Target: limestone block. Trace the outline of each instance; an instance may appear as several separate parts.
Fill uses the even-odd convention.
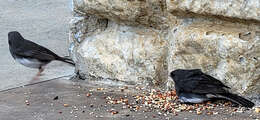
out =
[[[180,68],[185,68],[189,69],[198,68],[222,81],[233,89],[240,93],[259,95],[260,91],[260,30],[259,26],[254,24],[248,25],[222,21],[220,22],[216,20],[214,21],[210,20],[192,19],[188,18],[183,20],[181,24],[174,27],[170,30],[169,45],[169,70],[172,70]]]
[[[115,79],[126,82],[141,83],[145,80],[154,84],[161,84],[166,81],[168,76],[166,62],[167,53],[166,42],[158,30],[148,29],[143,28],[119,25],[110,21],[106,30],[88,37],[80,44],[76,52],[78,68],[80,72],[90,76],[106,78]]]
[[[164,0],[74,0],[74,11],[78,13],[94,15],[99,17],[102,18],[107,18],[118,23],[130,25],[137,25],[142,24],[148,26],[152,26],[157,28],[162,27],[167,27],[167,19],[164,12],[166,8],[165,9],[166,6]]]
[[[226,17],[243,19],[260,21],[260,1],[258,0],[166,0],[167,8],[167,10],[171,13],[177,12],[188,13],[192,12],[193,13],[198,14],[209,15],[218,16],[222,16]]]
[[[224,82],[226,85],[231,87],[233,92],[237,92],[249,97],[259,99],[260,89],[260,7],[259,0],[231,0],[227,1],[219,0],[74,0],[73,4],[74,18],[72,19],[70,37],[73,46],[71,52],[77,64],[76,68],[80,75],[85,77],[92,76],[99,78],[107,78],[124,82],[141,83],[146,82],[165,87],[173,87],[172,81],[168,75],[172,70],[180,68],[185,69],[191,69],[198,68]]]

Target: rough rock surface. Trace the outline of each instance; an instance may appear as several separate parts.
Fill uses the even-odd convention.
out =
[[[88,14],[97,16],[100,18],[105,18],[116,22],[122,24],[132,25],[136,26],[140,24],[148,26],[155,27],[168,26],[167,22],[166,9],[165,1],[163,0],[74,0],[74,11],[83,15]]]
[[[221,0],[166,0],[167,6],[168,11],[172,13],[177,12],[186,12],[184,13],[190,12],[198,14],[210,15],[237,18],[241,19],[254,20],[260,21],[260,11],[259,7],[260,5],[260,1],[258,0],[227,0],[229,1]]]
[[[155,84],[159,84],[158,82],[166,81],[167,77],[167,68],[164,64],[166,63],[167,52],[166,43],[167,41],[163,40],[158,30],[148,29],[119,25],[110,21],[106,30],[102,32],[88,37],[82,42],[78,48],[77,53],[77,58],[81,72],[82,73],[87,73],[92,76],[99,77],[122,80],[126,82],[130,80],[137,82],[141,80],[155,80]]]
[[[146,82],[158,85],[172,87],[172,82],[168,77],[169,72],[178,68],[185,68],[189,69],[196,68],[200,68],[205,72],[219,79],[232,88],[232,90],[252,98],[259,99],[260,93],[260,17],[260,6],[259,1],[249,0],[233,0],[225,2],[217,1],[190,0],[188,1],[166,0],[74,0],[74,17],[72,21],[71,28],[72,55],[77,62],[77,69],[81,77],[86,77],[91,76],[105,78],[127,82],[140,83]]]
[[[195,68],[199,68],[215,77],[219,79],[236,90],[241,93],[247,92],[248,93],[260,93],[260,64],[259,60],[260,54],[260,43],[259,45],[260,35],[259,26],[254,24],[250,25],[240,24],[224,21],[210,20],[211,19],[206,20],[185,18],[180,25],[174,27],[169,31],[172,31],[169,38],[169,62],[168,64],[169,70],[180,68],[186,68],[190,69]]]

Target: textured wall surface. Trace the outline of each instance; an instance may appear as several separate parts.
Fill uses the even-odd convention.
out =
[[[254,99],[259,99],[260,93],[260,11],[260,5],[259,1],[251,0],[210,1],[204,0],[191,0],[187,1],[173,0],[74,0],[73,5],[74,17],[71,23],[71,52],[77,62],[77,69],[82,77],[93,76],[91,77],[106,78],[127,82],[136,83],[148,83],[151,85],[158,85],[164,88],[173,86],[171,79],[169,79],[169,72],[177,68],[189,69],[198,68],[220,80],[237,92]]]
[[[118,79],[127,82],[132,79],[135,82],[146,80],[150,80],[156,84],[163,81],[167,80],[167,67],[165,67],[166,60],[167,54],[166,41],[163,40],[161,34],[160,36],[160,31],[156,30],[134,27],[119,25],[112,22],[109,22],[106,30],[98,34],[95,34],[86,38],[79,46],[77,52],[78,61],[80,69],[84,73],[88,73],[89,75],[97,77],[102,76],[103,78]]]
[[[260,35],[259,26],[254,25],[256,24],[249,25],[233,23],[232,22],[220,21],[216,22],[211,20],[191,19],[183,19],[183,23],[177,26],[170,29],[171,32],[169,40],[169,71],[178,68],[199,68],[208,73],[221,80],[229,86],[232,86],[241,93],[246,92],[251,92],[260,93],[260,64],[259,60],[260,54],[260,43],[259,45]]]
[[[211,15],[229,17],[243,19],[260,21],[260,10],[259,5],[260,7],[260,1],[258,0],[166,0],[168,11],[172,13],[177,12],[192,12],[198,14]]]

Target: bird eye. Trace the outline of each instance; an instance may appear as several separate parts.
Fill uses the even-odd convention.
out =
[[[170,76],[172,77],[176,77],[175,76],[174,72],[171,72]]]

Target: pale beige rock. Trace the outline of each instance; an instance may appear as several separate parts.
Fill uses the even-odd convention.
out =
[[[85,77],[90,76],[113,79],[120,81],[138,83],[146,82],[164,86],[172,87],[173,83],[168,75],[170,71],[180,68],[186,69],[199,68],[205,72],[219,79],[232,88],[232,91],[237,92],[249,97],[259,100],[260,92],[260,24],[259,11],[260,5],[259,1],[251,0],[237,0],[223,1],[215,0],[213,1],[199,0],[121,0],[74,0],[74,17],[72,21],[71,33],[70,37],[74,44],[72,53],[77,63],[77,69],[80,75]]]
[[[161,37],[158,30],[148,29],[136,27],[124,26],[120,25],[110,22],[106,30],[100,33],[95,34],[86,38],[80,45],[77,51],[76,50],[77,61],[80,65],[79,66],[79,70],[84,73],[91,76],[107,78],[111,79],[115,79],[126,82],[135,82],[133,83],[141,82],[141,84],[145,80],[159,85],[167,79],[167,67],[165,66],[166,62],[167,53],[166,42]]]
[[[77,13],[86,14],[91,14],[97,16],[101,18],[107,18],[118,23],[130,25],[137,25],[142,24],[148,26],[156,27],[157,28],[166,27],[168,26],[167,21],[167,19],[164,11],[166,10],[166,6],[164,0],[74,0],[74,9]]]
[[[251,20],[255,20],[260,21],[260,1],[258,0],[166,0],[167,8],[170,13],[179,12],[186,13],[191,12],[197,14],[209,15],[220,16],[235,18]]]
[[[240,93],[255,94],[255,95],[260,93],[260,61],[259,63],[260,55],[260,30],[258,26],[254,24],[250,25],[240,24],[222,21],[217,23],[213,21],[196,19],[193,19],[189,21],[183,20],[183,23],[172,28],[169,40],[170,47],[169,48],[169,70],[172,70],[180,68],[189,68],[187,69],[197,68],[201,69],[205,72],[214,76],[225,83],[233,89]]]

